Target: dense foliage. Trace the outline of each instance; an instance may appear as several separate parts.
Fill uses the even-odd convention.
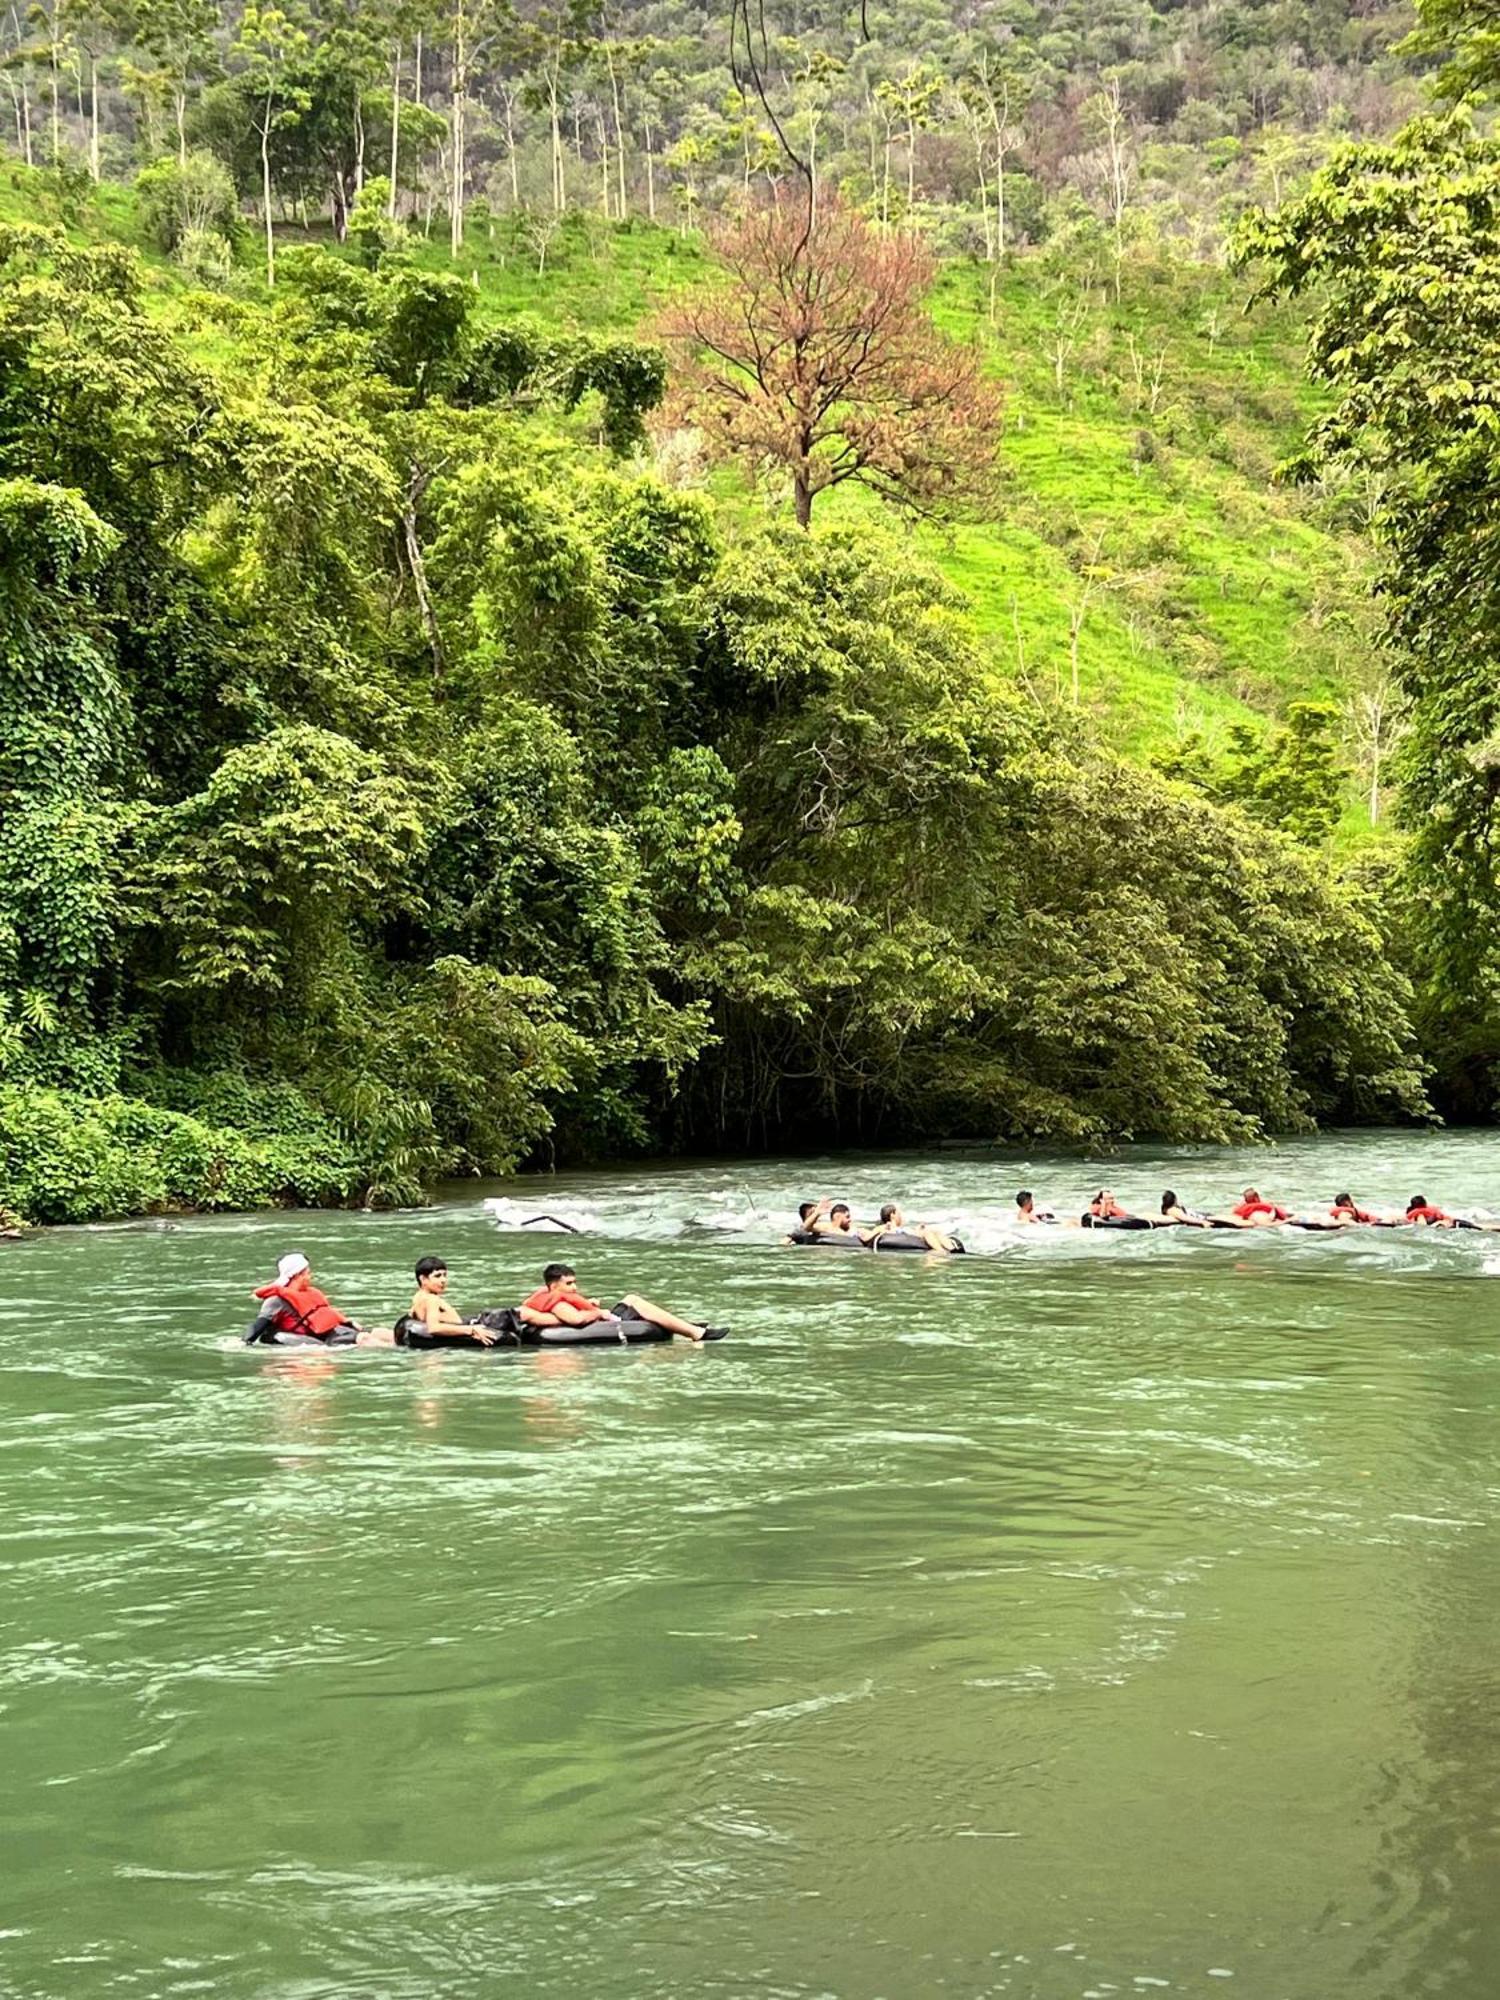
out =
[[[1266,290],[1319,295],[1311,364],[1337,396],[1294,469],[1305,478],[1367,479],[1374,491],[1388,631],[1410,727],[1402,751],[1402,815],[1410,831],[1405,925],[1444,1096],[1467,1114],[1492,1115],[1500,1094],[1500,581],[1494,528],[1500,511],[1500,142],[1479,128],[1462,102],[1412,122],[1390,143],[1341,150],[1294,203],[1245,227],[1240,254],[1260,261]],[[1453,96],[1492,95],[1500,75],[1491,12],[1462,0],[1428,0],[1421,8],[1423,46],[1449,55],[1441,86]]]
[[[0,832],[10,864],[0,887],[0,1202],[42,1220],[181,1203],[414,1196],[436,1175],[662,1141],[707,1145],[898,1133],[1228,1136],[1422,1108],[1402,985],[1366,910],[1273,828],[1107,759],[999,679],[952,592],[876,525],[805,535],[720,513],[619,458],[662,391],[659,359],[627,342],[575,345],[474,317],[470,286],[398,261],[369,270],[309,249],[284,257],[273,308],[218,301],[205,309],[234,332],[235,367],[209,368],[145,309],[129,256],[14,227],[0,239]],[[583,430],[552,415],[582,400]]]
[[[365,8],[120,0],[14,11],[0,32],[17,159],[0,196],[0,1206],[45,1221],[191,1205],[414,1198],[438,1176],[664,1144],[703,1147],[934,1135],[1248,1137],[1328,1119],[1421,1115],[1431,1051],[1482,1079],[1500,1049],[1486,612],[1491,144],[1460,123],[1426,119],[1386,146],[1421,68],[1444,60],[1452,93],[1484,85],[1487,41],[1474,0],[1428,0],[1424,37],[1387,54],[1397,22],[1362,4],[1077,5],[769,10],[377,0]],[[1314,359],[1346,396],[1314,441],[1310,497],[1270,493],[1274,448],[1298,423],[1290,314],[1271,365],[1216,262],[1228,226],[1257,198],[1277,205],[1349,134],[1310,196],[1246,230],[1283,293],[1333,280]],[[1425,894],[1391,888],[1398,852],[1382,828],[1354,870],[1336,863],[1396,787]],[[599,311],[556,311],[551,287],[618,257],[640,284]],[[1392,551],[1387,652],[1361,599],[1369,520]],[[929,514],[982,493],[990,520],[895,535],[881,501]],[[707,466],[717,456],[762,474],[762,495]]]
[[[164,188],[165,231],[195,260],[225,218],[193,149],[215,156],[260,215],[267,266],[274,266],[273,213],[326,212],[339,236],[408,218],[430,233],[439,216],[454,252],[501,207],[534,215],[541,236],[571,206],[688,224],[761,179],[794,173],[891,219],[920,215],[945,247],[999,259],[1011,248],[1102,224],[1116,268],[1157,234],[1205,249],[1219,239],[1225,216],[1294,180],[1339,134],[1388,131],[1406,100],[1408,66],[1388,53],[1405,11],[1376,0],[1199,0],[1189,8],[1157,0],[1007,0],[966,8],[800,0],[783,8],[650,0],[363,0],[358,9],[312,0],[263,7],[254,0],[111,0],[108,6],[52,1],[11,10],[1,31],[16,150],[29,164],[79,163],[94,179],[169,153],[192,188],[192,221]]]

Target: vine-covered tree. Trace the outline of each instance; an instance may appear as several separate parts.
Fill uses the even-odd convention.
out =
[[[711,238],[723,278],[666,312],[659,325],[681,360],[671,415],[702,430],[711,450],[762,471],[789,474],[797,521],[808,528],[817,494],[854,481],[906,507],[929,513],[980,495],[987,487],[998,447],[1002,405],[999,387],[985,378],[979,350],[941,335],[924,306],[936,270],[931,252],[911,233],[880,231],[849,205],[825,196],[815,213],[797,190],[781,190],[750,206]]]
[[[1310,344],[1313,370],[1337,392],[1335,406],[1313,431],[1298,469],[1308,478],[1341,466],[1370,467],[1382,481],[1377,527],[1385,559],[1383,587],[1397,676],[1412,723],[1399,755],[1405,783],[1399,812],[1411,835],[1412,918],[1433,1010],[1454,1024],[1442,1040],[1472,1076],[1462,1093],[1469,1105],[1488,1102],[1494,1086],[1477,1078],[1500,1058],[1500,562],[1495,551],[1500,505],[1500,143],[1479,134],[1462,109],[1414,121],[1390,146],[1353,146],[1339,153],[1297,201],[1246,224],[1239,253],[1265,263],[1264,292],[1298,294],[1316,287],[1322,301]],[[1477,52],[1471,48],[1457,72],[1472,83]]]

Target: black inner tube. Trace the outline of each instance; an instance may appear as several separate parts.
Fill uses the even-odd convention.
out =
[[[917,1232],[902,1230],[886,1230],[881,1232],[873,1243],[867,1244],[858,1234],[843,1232],[825,1235],[798,1229],[790,1233],[787,1240],[792,1244],[802,1247],[820,1247],[931,1254],[964,1254],[965,1247],[959,1239],[954,1238],[954,1250],[950,1253],[935,1250]]]

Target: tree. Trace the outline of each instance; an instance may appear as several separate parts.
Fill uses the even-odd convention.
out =
[[[1237,242],[1238,256],[1264,260],[1263,293],[1296,295],[1315,288],[1321,304],[1310,342],[1311,369],[1334,390],[1335,405],[1314,429],[1292,472],[1311,480],[1325,468],[1369,470],[1381,480],[1376,508],[1388,636],[1410,726],[1399,756],[1405,782],[1398,812],[1411,833],[1412,926],[1431,1003],[1456,1023],[1471,1050],[1492,1062],[1500,1052],[1500,586],[1495,530],[1500,518],[1500,308],[1500,144],[1476,133],[1467,112],[1414,120],[1391,145],[1341,148],[1296,202],[1248,221]]]
[[[852,480],[917,511],[935,511],[984,490],[993,466],[1001,414],[999,387],[984,378],[978,351],[945,338],[934,327],[922,303],[935,271],[932,256],[910,233],[881,234],[853,209],[829,197],[813,220],[801,195],[778,189],[710,239],[725,279],[665,313],[660,329],[681,360],[674,416],[702,427],[712,450],[758,469],[790,474],[797,520],[806,529],[817,493]]]
[[[202,74],[211,59],[213,31],[220,17],[215,0],[141,0],[137,33],[140,44],[156,58],[171,96],[180,164],[186,165],[188,151],[187,128],[187,102],[194,78]]]
[[[235,48],[245,68],[245,80],[251,90],[255,128],[259,138],[262,175],[262,203],[268,287],[275,284],[275,245],[272,206],[271,140],[278,123],[294,108],[286,79],[290,65],[307,49],[309,39],[305,28],[279,7],[260,7],[252,0],[243,13]]]

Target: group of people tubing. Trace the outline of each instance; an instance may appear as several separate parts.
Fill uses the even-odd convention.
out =
[[[1413,1195],[1402,1212],[1386,1212],[1361,1207],[1347,1191],[1338,1193],[1326,1208],[1318,1204],[1299,1212],[1268,1199],[1255,1187],[1244,1189],[1238,1202],[1220,1212],[1206,1213],[1185,1206],[1174,1189],[1162,1192],[1159,1213],[1141,1215],[1124,1208],[1111,1188],[1100,1188],[1077,1218],[1038,1205],[1031,1189],[1018,1191],[1012,1221],[1015,1226],[1049,1225],[1066,1228],[1142,1230],[1169,1227],[1240,1230],[1279,1226],[1319,1231],[1367,1228],[1424,1227],[1500,1231],[1500,1221],[1450,1213],[1429,1202],[1424,1194]],[[803,1246],[923,1249],[943,1253],[963,1252],[963,1242],[939,1226],[907,1222],[899,1206],[891,1201],[881,1206],[878,1222],[862,1227],[855,1223],[849,1203],[824,1198],[799,1204],[798,1221],[786,1240]]]
[[[466,1318],[447,1298],[448,1268],[444,1258],[424,1255],[415,1266],[416,1290],[408,1308],[391,1329],[366,1328],[342,1311],[316,1286],[307,1256],[295,1251],[280,1258],[275,1279],[253,1292],[259,1310],[244,1339],[248,1345],[344,1347],[480,1347],[534,1345],[580,1338],[620,1339],[675,1336],[694,1343],[722,1340],[729,1330],[685,1319],[636,1294],[627,1294],[610,1309],[583,1295],[571,1264],[551,1263],[542,1271],[542,1284],[517,1306],[483,1311]]]
[[[254,1291],[258,1314],[244,1336],[247,1344],[392,1347],[531,1345],[580,1338],[678,1337],[696,1344],[724,1339],[729,1329],[684,1318],[632,1292],[608,1308],[580,1291],[573,1265],[557,1261],[544,1267],[541,1285],[517,1305],[463,1316],[447,1297],[448,1266],[440,1256],[423,1256],[415,1266],[416,1289],[409,1306],[390,1329],[363,1327],[316,1286],[307,1256],[295,1251],[280,1258],[275,1279]],[[1284,1226],[1316,1231],[1408,1227],[1500,1231],[1500,1220],[1452,1214],[1415,1194],[1400,1213],[1362,1208],[1346,1190],[1326,1208],[1317,1205],[1300,1213],[1266,1198],[1252,1186],[1226,1211],[1206,1214],[1183,1205],[1174,1189],[1164,1191],[1156,1215],[1138,1215],[1124,1208],[1110,1188],[1100,1188],[1077,1220],[1039,1205],[1029,1188],[1016,1193],[1015,1225],[1139,1230],[1169,1227],[1239,1230]],[[937,1225],[909,1222],[894,1201],[882,1205],[877,1222],[862,1228],[855,1223],[849,1203],[825,1198],[799,1204],[798,1223],[786,1240],[801,1245],[898,1248],[956,1255],[965,1248],[958,1238]]]
[[[1348,1191],[1338,1193],[1326,1208],[1318,1204],[1299,1212],[1264,1197],[1256,1187],[1245,1188],[1239,1201],[1220,1213],[1204,1213],[1183,1205],[1174,1189],[1163,1191],[1157,1215],[1138,1216],[1124,1208],[1110,1188],[1101,1188],[1078,1219],[1078,1226],[1128,1228],[1188,1227],[1214,1229],[1250,1229],[1271,1226],[1285,1226],[1322,1231],[1361,1227],[1433,1227],[1453,1229],[1500,1229],[1500,1222],[1457,1215],[1430,1203],[1424,1194],[1413,1195],[1402,1212],[1377,1211],[1360,1206]],[[1017,1224],[1056,1224],[1060,1219],[1050,1210],[1038,1208],[1030,1190],[1021,1190],[1015,1199]]]

